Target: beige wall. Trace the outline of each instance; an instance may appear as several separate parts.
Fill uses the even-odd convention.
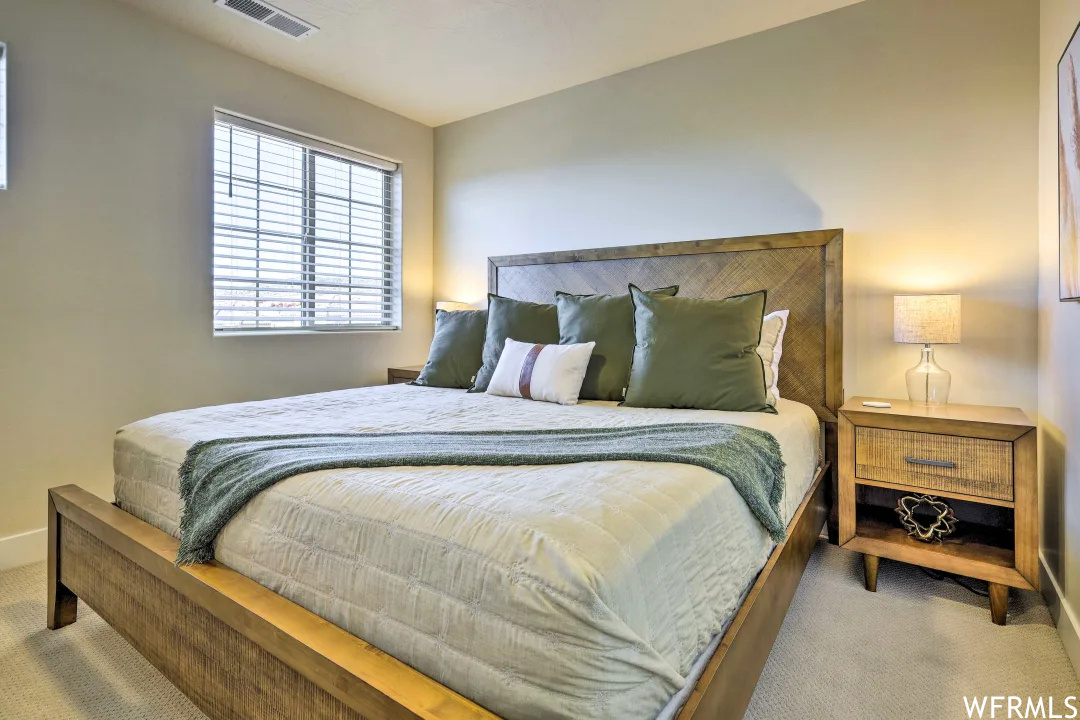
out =
[[[963,293],[963,344],[938,348],[938,360],[954,373],[953,401],[1017,405],[1034,412],[1037,404],[1036,259],[1038,4],[1011,0],[870,0],[844,9],[674,58],[436,129],[436,297],[483,302],[487,255],[839,227],[846,228],[845,384],[848,393],[904,397],[903,371],[918,360],[917,347],[892,343],[892,293],[900,291],[957,291]]]
[[[38,528],[45,523],[45,488],[74,482],[111,498],[111,442],[116,427],[152,414],[187,407],[313,392],[384,382],[387,364],[422,362],[432,336],[432,129],[195,38],[112,0],[0,0],[0,37],[10,48],[10,189],[0,192],[0,537]],[[404,332],[216,338],[211,333],[211,122],[215,105],[397,159],[404,164]]]
[[[1039,189],[1040,327],[1039,358],[1039,394],[1043,524],[1043,555],[1046,569],[1051,573],[1051,600],[1059,588],[1065,603],[1052,603],[1060,631],[1075,665],[1080,668],[1080,648],[1075,611],[1080,609],[1080,303],[1058,302],[1057,105],[1057,62],[1080,18],[1080,0],[1041,0],[1041,18]]]

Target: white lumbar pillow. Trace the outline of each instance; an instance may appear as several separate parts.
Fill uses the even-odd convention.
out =
[[[763,319],[761,338],[757,351],[763,362],[768,405],[775,406],[780,396],[778,387],[779,365],[782,354],[784,336],[788,322],[789,310],[784,309],[768,314]]]
[[[548,345],[519,342],[508,338],[486,392],[492,395],[523,398],[569,405],[577,404],[580,390],[595,343],[591,342],[578,344]]]

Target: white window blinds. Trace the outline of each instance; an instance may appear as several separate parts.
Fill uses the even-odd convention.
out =
[[[214,129],[214,330],[223,333],[259,331],[397,329],[400,322],[400,245],[394,216],[396,164],[228,114],[217,112]]]

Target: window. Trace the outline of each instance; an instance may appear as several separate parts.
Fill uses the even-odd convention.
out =
[[[5,43],[0,43],[0,189],[6,189],[7,185],[7,123],[6,100],[7,89],[6,66],[6,47]]]
[[[214,129],[214,331],[221,333],[310,330],[398,329],[400,320],[400,252],[395,209],[396,164],[218,111]]]

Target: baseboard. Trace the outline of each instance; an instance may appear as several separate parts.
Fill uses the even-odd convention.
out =
[[[0,538],[0,571],[44,560],[46,556],[47,528],[40,529]]]
[[[1057,579],[1050,570],[1042,553],[1040,551],[1041,586],[1043,595],[1047,603],[1056,625],[1067,654],[1075,670],[1080,674],[1080,623],[1070,604],[1065,596]]]

